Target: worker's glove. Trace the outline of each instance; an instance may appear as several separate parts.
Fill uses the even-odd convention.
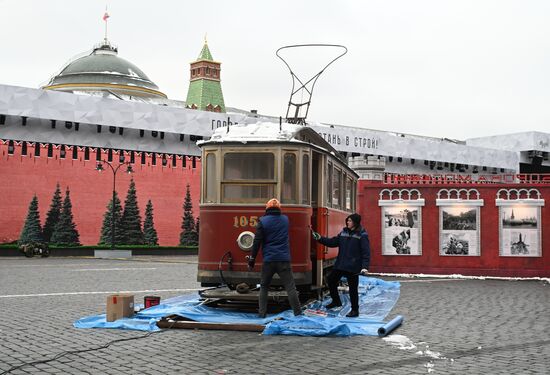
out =
[[[360,274],[366,276],[368,273],[368,269],[364,268],[362,270],[361,268]]]
[[[255,258],[250,256],[248,258],[248,268],[250,272],[254,267],[255,265]]]
[[[312,235],[314,240],[318,241],[321,237],[322,236],[318,233],[314,231],[312,231]]]

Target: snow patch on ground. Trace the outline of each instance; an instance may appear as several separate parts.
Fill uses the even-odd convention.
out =
[[[426,372],[430,373],[436,370],[433,368],[436,366],[432,363],[434,362],[429,362],[424,365],[427,369],[428,371]]]
[[[390,335],[385,337],[384,336],[383,340],[398,348],[402,350],[410,350],[416,348],[416,346],[410,339],[405,336],[401,335]]]
[[[446,357],[443,357],[440,352],[436,352],[426,349],[423,353],[424,356],[430,357],[436,359],[446,359]]]
[[[435,372],[435,367],[434,360],[445,360],[449,359],[445,357],[440,353],[429,349],[429,345],[425,345],[424,341],[416,344],[411,340],[407,337],[402,335],[390,335],[383,338],[384,341],[402,350],[409,350],[416,349],[419,345],[424,345],[424,350],[421,349],[415,352],[415,354],[424,357],[430,358],[430,361],[423,366],[426,367],[428,373]],[[454,359],[451,358],[450,361],[454,363]]]
[[[458,274],[443,275],[439,274],[419,274],[397,273],[371,273],[371,275],[375,275],[395,277],[414,278],[432,278],[445,279],[443,278],[452,279],[466,279],[489,280],[498,280],[521,281],[542,281],[550,284],[550,278],[534,277],[507,277],[485,276],[470,276]]]

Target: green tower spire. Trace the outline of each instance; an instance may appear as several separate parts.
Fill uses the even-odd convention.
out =
[[[199,55],[198,59],[190,64],[190,83],[187,95],[186,104],[188,108],[198,109],[208,111],[225,113],[225,107],[221,84],[220,76],[221,68],[221,63],[214,61],[206,40]]]
[[[207,42],[205,40],[205,43],[197,60],[201,60],[214,61],[208,46]]]

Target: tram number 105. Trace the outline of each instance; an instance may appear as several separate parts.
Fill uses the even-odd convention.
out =
[[[243,216],[235,216],[233,217],[234,221],[233,226],[237,228],[242,227],[250,226],[255,228],[258,222],[258,217],[256,216],[249,216],[251,217]]]

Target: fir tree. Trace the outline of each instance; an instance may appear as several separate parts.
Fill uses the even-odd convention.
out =
[[[141,219],[138,206],[135,184],[133,178],[130,183],[125,202],[121,222],[121,232],[124,245],[125,244],[144,244],[144,238],[141,226]]]
[[[70,193],[69,188],[67,188],[60,215],[59,220],[55,227],[51,237],[51,242],[57,245],[68,246],[80,246],[79,238],[79,234],[76,228],[72,212],[72,204],[70,198]]]
[[[57,183],[56,187],[49,210],[47,214],[46,220],[43,229],[43,237],[46,242],[50,242],[53,233],[56,225],[59,221],[61,212],[62,204],[62,199],[60,187],[59,183]]]
[[[19,241],[18,241],[20,245],[26,244],[34,242],[42,242],[43,240],[42,230],[40,222],[39,212],[38,207],[38,199],[36,195],[34,195],[30,203],[27,215],[24,226],[20,235]]]
[[[181,227],[182,231],[180,234],[180,245],[187,246],[196,246],[198,243],[198,237],[195,226],[195,221],[193,215],[191,197],[190,190],[190,186],[191,185],[187,184],[185,200],[184,201],[184,213]]]
[[[122,210],[121,203],[115,190],[114,197],[114,211],[113,209],[113,199],[110,200],[107,206],[107,211],[105,212],[101,231],[99,245],[112,245],[112,224],[113,212],[114,212],[115,226],[116,224],[115,235],[115,244],[122,244],[121,228],[120,224],[122,215]]]
[[[153,213],[153,206],[151,200],[149,200],[146,206],[144,222],[143,226],[144,238],[144,243],[148,245],[158,246],[158,237],[157,232],[154,226]]]

